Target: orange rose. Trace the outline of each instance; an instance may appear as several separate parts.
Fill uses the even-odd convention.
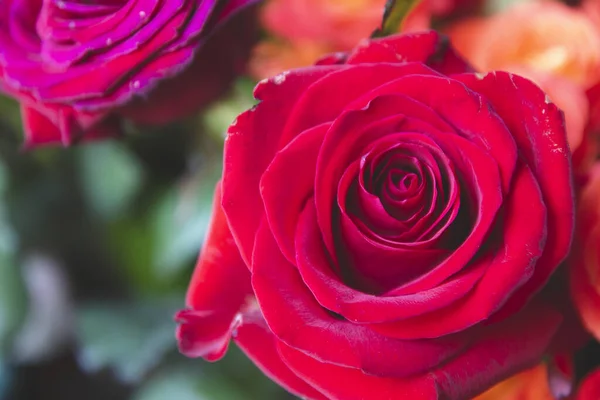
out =
[[[324,54],[349,50],[361,40],[368,37],[380,26],[386,0],[268,0],[263,8],[262,13],[263,26],[273,36],[257,46],[251,68],[252,75],[259,79],[275,75],[285,70],[312,64]],[[478,10],[483,0],[422,0],[403,23],[402,31],[418,31],[430,28],[431,16],[439,18]]]
[[[252,75],[259,79],[274,75],[284,70],[312,64],[323,55],[332,52],[348,50],[363,38],[368,37],[380,25],[386,0],[269,0],[263,8],[261,16],[264,28],[275,36],[258,45],[250,67]]]

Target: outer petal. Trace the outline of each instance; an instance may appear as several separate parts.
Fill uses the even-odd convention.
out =
[[[490,326],[488,331],[481,336],[481,340],[461,356],[440,367],[435,373],[440,391],[449,399],[466,399],[482,392],[494,384],[526,368],[531,367],[539,362],[550,343],[561,322],[560,314],[540,302],[534,302],[518,314],[502,322]]]
[[[61,133],[57,126],[47,117],[35,109],[22,103],[21,106],[21,114],[23,122],[23,126],[25,137],[25,148],[30,149],[38,146],[55,143],[61,143]]]
[[[376,63],[378,64],[357,65],[348,66],[323,77],[310,86],[297,100],[287,120],[283,137],[287,142],[303,131],[321,123],[333,121],[357,99],[366,97],[366,101],[352,108],[357,110],[374,98],[370,94],[373,90],[390,81],[404,76],[417,74],[441,76],[433,70],[420,63],[401,64],[397,63]],[[348,82],[354,82],[350,86]]]
[[[368,375],[358,370],[346,368],[320,362],[280,342],[278,348],[285,363],[300,377],[326,395],[328,399],[333,400],[395,399],[400,397],[413,400],[435,400],[441,397],[436,388],[434,380],[431,376],[425,375],[404,379],[385,378]]]
[[[234,237],[239,247],[241,255],[249,266],[256,232],[263,215],[263,206],[259,190],[259,184],[261,177],[277,150],[286,144],[280,142],[282,130],[288,118],[290,111],[304,91],[317,80],[340,67],[336,66],[325,66],[297,70],[282,74],[258,84],[254,93],[255,97],[261,101],[258,105],[242,114],[237,119],[229,128],[226,140],[224,154],[223,193],[223,209],[229,222]]]
[[[309,383],[333,400],[393,399],[398,398],[421,400],[437,399],[464,400],[480,393],[495,383],[523,369],[536,364],[540,359],[560,323],[560,315],[538,304],[534,304],[523,313],[495,326],[487,331],[479,341],[459,356],[428,373],[404,379],[369,376],[359,371],[323,363],[280,343],[279,351],[288,366]]]
[[[221,191],[219,182],[215,190],[212,221],[189,287],[186,301],[188,309],[179,312],[175,317],[180,324],[177,330],[180,351],[190,357],[203,357],[211,361],[219,360],[225,353],[233,330],[239,322],[235,318],[252,294],[248,269],[241,258],[235,242],[231,234],[220,205]]]
[[[85,140],[94,140],[121,136],[121,128],[118,120],[114,115],[106,116],[103,112],[80,113],[67,106],[48,105],[23,101],[21,107],[25,136],[24,149],[31,149],[39,146],[59,144],[69,146],[83,139],[85,133]]]
[[[306,398],[316,400],[327,400],[327,398],[297,376],[282,360],[277,350],[277,340],[266,324],[259,310],[249,313],[244,313],[241,324],[237,329],[234,339],[236,343],[246,354],[268,377],[276,382],[290,392],[302,398]]]
[[[533,172],[539,184],[548,212],[548,236],[544,252],[538,261],[532,278],[514,294],[505,309],[509,312],[520,307],[537,291],[542,287],[557,267],[565,258],[570,250],[574,226],[574,202],[570,153],[562,113],[535,84],[518,76],[502,72],[494,72],[481,77],[473,74],[458,75],[453,78],[460,80],[473,90],[483,95],[491,104],[504,121],[514,136],[521,154]]]
[[[347,62],[349,64],[389,62],[393,63],[406,62],[418,62],[423,63],[435,70],[446,75],[464,73],[473,71],[472,67],[461,57],[455,52],[446,36],[435,31],[429,31],[399,35],[394,35],[383,38],[363,42],[350,53]]]
[[[277,153],[262,177],[260,184],[266,217],[279,247],[288,260],[294,264],[296,257],[294,242],[294,237],[299,217],[306,202],[313,195],[316,163],[318,153],[325,134],[329,128],[329,124],[322,124],[305,131],[290,142],[287,146]],[[303,167],[298,169],[299,164]]]
[[[600,398],[600,369],[597,369],[585,377],[575,396],[575,400],[595,400]]]

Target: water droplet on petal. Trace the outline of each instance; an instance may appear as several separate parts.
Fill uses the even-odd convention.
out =
[[[289,71],[284,71],[273,78],[273,82],[277,85],[279,85],[286,81],[286,77],[289,73]]]

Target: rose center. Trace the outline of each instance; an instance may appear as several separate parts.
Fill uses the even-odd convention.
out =
[[[397,287],[425,273],[445,255],[449,237],[454,237],[456,232],[447,228],[456,220],[460,206],[460,188],[454,172],[453,164],[438,145],[426,136],[416,133],[406,133],[386,137],[375,143],[349,168],[342,182],[349,182],[347,186],[342,184],[340,194],[344,200],[342,210],[350,219],[369,245],[377,243],[378,255],[370,251],[363,254],[355,242],[356,236],[346,235],[343,249],[345,269],[349,277],[348,282],[370,292],[381,292],[391,287]],[[395,259],[396,254],[411,254],[415,249],[419,249],[420,261],[413,264],[409,256],[400,258],[401,262],[393,268],[379,266],[390,265],[388,256]],[[350,175],[354,171],[358,172],[350,183]]]
[[[408,171],[398,169],[394,169],[389,172],[388,177],[388,185],[396,189],[401,193],[404,194],[408,193],[409,194],[415,191],[419,183],[419,178],[416,173]]]

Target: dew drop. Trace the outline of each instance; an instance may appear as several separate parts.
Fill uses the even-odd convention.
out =
[[[274,84],[279,85],[286,81],[286,77],[289,73],[289,71],[284,71],[273,78],[273,80]]]

